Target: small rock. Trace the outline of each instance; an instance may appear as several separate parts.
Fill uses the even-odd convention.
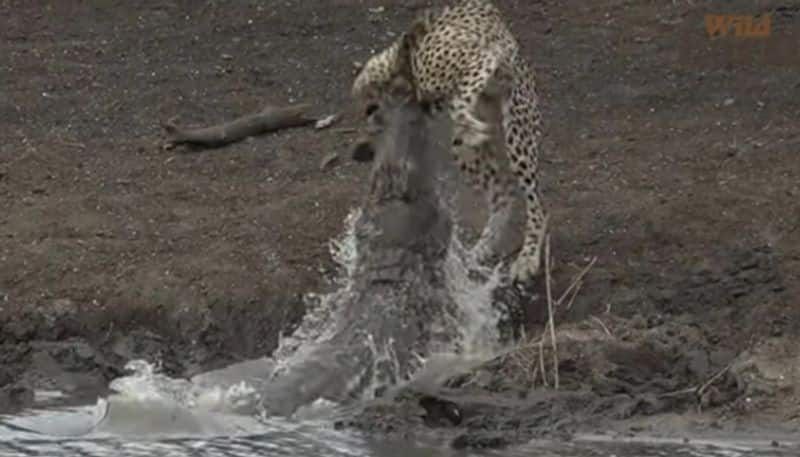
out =
[[[222,54],[221,57],[224,60],[232,60],[233,58],[233,56],[229,54]]]
[[[316,121],[315,126],[316,129],[323,129],[328,127],[338,120],[338,115],[334,114],[325,117]]]
[[[734,98],[728,98],[723,101],[723,106],[730,106],[734,104],[735,100]]]

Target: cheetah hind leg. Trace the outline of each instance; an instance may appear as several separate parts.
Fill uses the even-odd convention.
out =
[[[548,220],[548,216],[545,216],[540,229],[533,238],[527,232],[525,238],[522,250],[512,265],[510,271],[510,276],[520,283],[524,283],[539,275],[541,267],[543,246],[547,228]]]
[[[503,103],[503,124],[506,143],[506,150],[509,155],[512,171],[516,174],[526,202],[526,222],[523,245],[521,250],[511,267],[511,276],[521,284],[539,275],[541,266],[543,245],[548,228],[549,216],[543,207],[537,174],[541,135],[541,120],[537,105],[534,89],[530,83],[523,83],[512,90],[510,95]]]

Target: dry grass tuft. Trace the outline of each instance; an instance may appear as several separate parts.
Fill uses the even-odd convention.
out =
[[[555,315],[556,311],[560,308],[570,309],[583,283],[585,277],[597,261],[596,256],[575,276],[569,285],[561,294],[558,299],[554,300],[552,290],[552,259],[550,251],[550,240],[549,235],[545,240],[545,281],[548,315],[547,323],[541,333],[533,337],[522,336],[520,344],[504,356],[507,363],[515,371],[514,375],[523,377],[533,388],[539,385],[550,388],[551,384],[555,389],[560,389],[559,361]],[[552,359],[549,372],[545,354],[548,344]],[[612,334],[600,320],[600,325],[607,334]]]

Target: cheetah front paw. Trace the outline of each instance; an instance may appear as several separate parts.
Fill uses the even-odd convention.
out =
[[[465,145],[472,147],[478,147],[484,144],[490,140],[490,133],[488,132],[473,131],[463,136],[463,141]]]
[[[533,254],[521,254],[512,265],[510,270],[510,274],[513,280],[519,283],[526,283],[539,275],[541,263],[539,255]]]
[[[463,145],[471,148],[480,147],[491,139],[493,132],[491,125],[481,121],[475,120],[467,126],[457,125],[456,130],[454,145]]]

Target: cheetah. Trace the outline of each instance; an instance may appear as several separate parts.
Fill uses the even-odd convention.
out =
[[[366,116],[372,115],[380,104],[372,103],[400,74],[410,81],[418,101],[438,113],[446,113],[452,121],[452,153],[457,164],[473,184],[486,194],[489,216],[471,253],[483,264],[497,254],[500,238],[510,225],[514,195],[521,190],[526,202],[526,223],[522,247],[510,270],[511,277],[518,282],[526,282],[540,273],[543,242],[548,226],[548,216],[543,206],[537,173],[542,131],[542,123],[534,74],[521,53],[520,47],[497,7],[489,0],[460,0],[438,11],[426,10],[415,19],[410,28],[389,46],[369,59],[355,78],[351,91],[354,99],[366,105]],[[487,105],[496,109],[496,123],[480,109]]]

